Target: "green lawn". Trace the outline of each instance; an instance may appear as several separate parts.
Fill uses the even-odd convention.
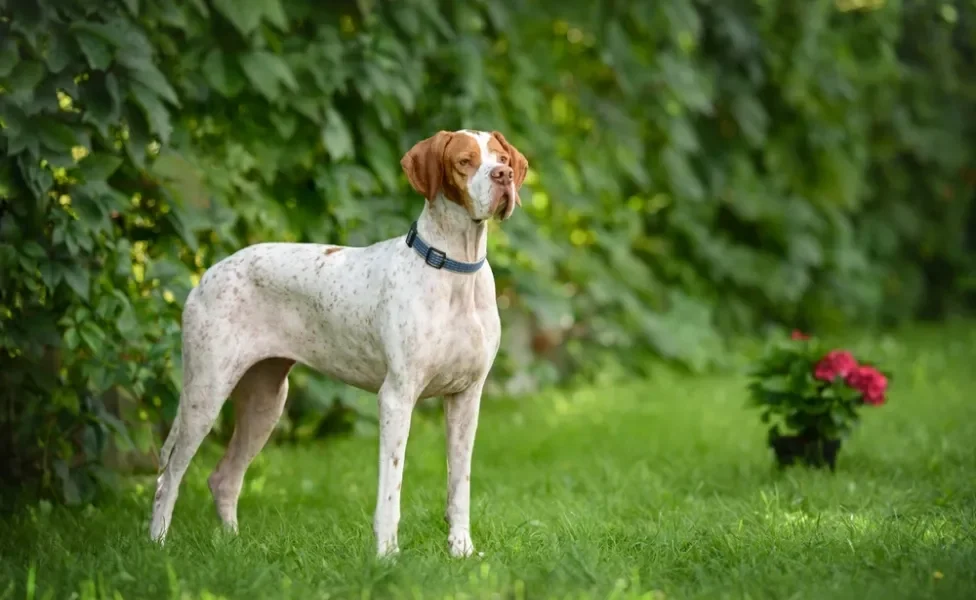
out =
[[[542,395],[530,400],[489,402],[483,409],[473,471],[473,535],[481,557],[464,561],[448,558],[443,517],[445,465],[441,419],[417,416],[408,447],[399,558],[392,563],[374,560],[371,521],[375,487],[376,437],[351,437],[315,446],[268,448],[250,470],[240,508],[241,534],[237,539],[221,534],[204,481],[217,456],[214,448],[198,456],[184,485],[166,548],[156,549],[146,540],[152,481],[140,479],[112,503],[80,510],[34,508],[0,523],[0,598],[157,598],[413,597],[880,598],[976,598],[976,327],[967,324],[910,332],[893,339],[851,341],[852,350],[868,349],[896,373],[889,406],[865,411],[863,425],[842,449],[837,473],[774,470],[756,414],[745,408],[742,377],[696,379],[667,373],[629,385]]]

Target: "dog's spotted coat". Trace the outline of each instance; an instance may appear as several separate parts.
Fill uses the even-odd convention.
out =
[[[161,471],[154,500],[150,535],[162,543],[170,524],[179,485],[194,454],[213,425],[226,398],[235,398],[236,428],[226,453],[209,479],[218,514],[228,529],[237,530],[237,505],[247,467],[267,441],[284,408],[290,368],[298,361],[358,388],[378,393],[380,427],[379,474],[374,530],[379,555],[396,553],[404,459],[412,411],[418,398],[444,396],[448,446],[447,520],[449,552],[458,557],[473,553],[469,519],[470,466],[483,384],[499,348],[500,326],[491,266],[468,275],[434,269],[405,244],[403,236],[361,248],[314,244],[266,243],[246,247],[210,268],[188,298],[183,312],[183,384],[178,415],[161,451]],[[475,262],[486,254],[486,219],[511,217],[527,170],[527,160],[498,133],[466,131],[438,133],[413,147],[400,161],[413,187],[427,199],[417,224],[420,237],[455,260]]]

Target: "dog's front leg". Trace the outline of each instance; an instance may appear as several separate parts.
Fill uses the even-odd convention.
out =
[[[412,413],[416,401],[417,393],[409,386],[395,384],[389,378],[384,384],[378,395],[380,440],[379,441],[379,474],[376,510],[374,517],[374,529],[379,557],[398,553],[397,533],[400,516],[400,500],[406,448]]]
[[[464,392],[445,398],[445,411],[447,435],[448,481],[446,519],[449,525],[448,545],[451,555],[458,557],[466,557],[473,554],[474,548],[470,533],[470,493],[471,463],[479,413],[483,382],[479,382]]]

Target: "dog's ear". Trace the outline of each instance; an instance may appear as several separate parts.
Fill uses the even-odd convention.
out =
[[[528,160],[515,147],[506,140],[502,133],[493,130],[492,135],[510,155],[510,165],[514,172],[514,185],[516,192],[516,201],[521,207],[521,201],[517,193],[524,181],[528,171]]]
[[[414,145],[401,159],[401,165],[412,187],[430,201],[435,199],[442,186],[444,175],[444,159],[445,149],[454,134],[446,131],[439,131],[438,133]]]

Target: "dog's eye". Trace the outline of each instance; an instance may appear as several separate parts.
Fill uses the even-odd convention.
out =
[[[458,165],[462,167],[467,167],[470,161],[466,158],[463,158],[459,160]]]
[[[508,156],[502,155],[504,156],[501,156],[499,160],[500,160],[501,164],[506,165],[508,164],[509,160]]]

